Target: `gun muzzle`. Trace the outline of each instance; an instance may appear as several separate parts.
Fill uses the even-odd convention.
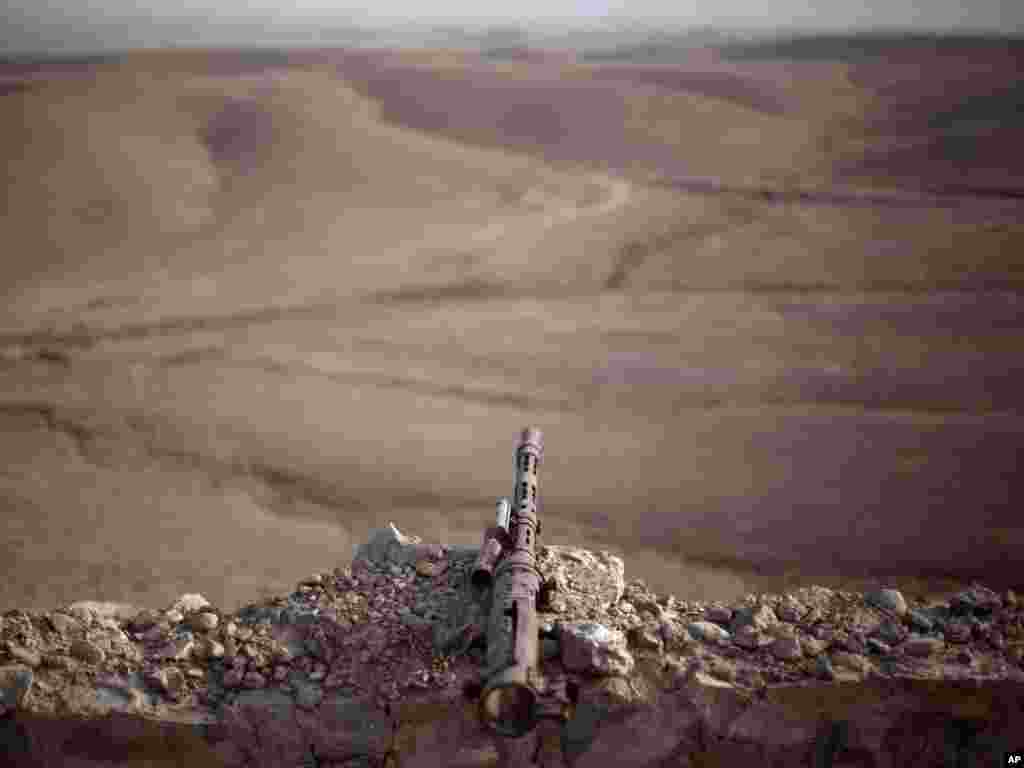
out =
[[[579,695],[578,686],[564,681],[559,686],[549,686],[546,681],[539,680],[540,674],[534,670],[521,674],[521,670],[510,668],[488,683],[482,692],[480,702],[480,715],[484,725],[499,736],[510,738],[517,738],[533,730],[540,720],[553,720],[563,725],[574,717]]]
[[[536,726],[539,717],[536,692],[526,683],[512,680],[491,681],[484,692],[480,704],[480,715],[485,726],[498,735],[507,738],[518,738],[532,731]]]
[[[509,530],[511,511],[511,505],[508,499],[502,498],[497,502],[496,515],[496,526],[486,529],[480,551],[471,573],[471,585],[480,593],[490,589],[493,583],[494,570],[503,553],[511,544]]]

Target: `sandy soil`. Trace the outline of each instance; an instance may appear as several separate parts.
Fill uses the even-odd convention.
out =
[[[507,495],[515,437],[522,426],[539,425],[547,439],[541,482],[545,539],[611,549],[627,557],[628,575],[685,598],[723,599],[810,582],[855,589],[881,579],[915,594],[945,592],[974,577],[992,586],[1019,586],[1022,417],[1023,231],[1020,201],[854,205],[829,192],[869,150],[877,98],[842,65],[729,64],[703,54],[677,72],[557,61],[486,63],[463,55],[321,52],[286,57],[149,53],[70,74],[6,72],[2,144],[7,180],[0,221],[7,245],[0,316],[0,536],[5,570],[0,605],[42,609],[86,597],[159,605],[193,590],[228,609],[345,561],[366,532],[387,522],[450,544],[476,544],[498,496]],[[715,190],[672,185],[672,179],[712,178]]]

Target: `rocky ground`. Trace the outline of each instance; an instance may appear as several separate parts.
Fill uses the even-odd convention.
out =
[[[476,550],[426,544],[391,527],[377,531],[361,548],[352,566],[309,576],[289,595],[260,601],[230,615],[193,593],[160,610],[82,601],[47,613],[7,611],[0,622],[0,699],[5,713],[0,743],[17,765],[106,766],[189,753],[187,765],[439,766],[496,764],[496,748],[476,726],[465,690],[479,672],[481,612],[464,589]],[[545,584],[540,614],[544,673],[549,685],[576,692],[572,719],[559,733],[539,729],[533,736],[542,746],[538,764],[588,766],[619,754],[622,765],[697,765],[698,755],[721,760],[726,748],[780,750],[778,725],[750,714],[760,707],[806,708],[807,704],[777,704],[797,688],[827,692],[815,705],[810,734],[792,725],[780,765],[802,765],[810,750],[871,755],[872,765],[898,765],[903,748],[925,756],[920,765],[944,765],[946,731],[911,726],[908,737],[894,741],[892,731],[918,710],[898,685],[931,685],[924,714],[947,714],[946,722],[989,723],[959,745],[961,759],[979,760],[1009,746],[1005,724],[1019,717],[1024,668],[1024,608],[1012,590],[1001,594],[977,584],[943,602],[920,603],[884,587],[861,595],[813,586],[783,595],[750,595],[735,604],[689,602],[648,590],[641,580],[626,581],[623,560],[607,553],[550,545],[537,552]],[[904,719],[877,733],[849,712],[854,697],[846,693],[845,714],[826,717],[828,691],[877,690],[889,691],[881,698]],[[616,729],[653,713],[666,722],[643,725],[650,737],[625,746]],[[685,723],[701,723],[693,733],[679,740]]]
[[[1016,500],[1024,491],[1017,467],[1024,433],[1020,404],[1024,216],[1020,198],[939,199],[921,194],[933,181],[835,178],[834,165],[856,170],[866,149],[892,150],[866,134],[865,119],[887,137],[892,119],[926,142],[931,116],[1016,74],[1007,63],[972,52],[968,78],[938,50],[921,60],[945,74],[927,81],[928,99],[914,107],[918,68],[895,71],[885,55],[870,83],[836,62],[726,61],[707,55],[664,69],[534,60],[511,62],[438,52],[210,52],[175,50],[63,65],[50,73],[7,67],[0,145],[11,194],[0,196],[0,229],[17,252],[0,267],[0,424],[0,607],[45,611],[88,595],[107,601],[162,606],[191,591],[232,613],[259,595],[285,594],[316,563],[343,564],[386,513],[399,527],[433,531],[439,541],[472,546],[506,471],[506,436],[537,423],[552,440],[544,471],[545,525],[552,539],[622,556],[652,589],[695,601],[787,592],[809,583],[858,593],[877,578],[911,596],[949,594],[978,579],[999,590],[1023,587],[1015,566],[1024,543]],[[898,76],[897,113],[878,106],[873,81]],[[986,151],[1012,176],[1012,153],[986,138]]]

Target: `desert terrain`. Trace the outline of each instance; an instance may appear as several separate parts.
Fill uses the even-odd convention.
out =
[[[345,564],[369,530],[387,524],[447,544],[477,545],[499,496],[510,495],[514,442],[524,425],[543,429],[546,453],[539,475],[544,541],[611,550],[627,559],[627,576],[685,599],[721,599],[812,584],[855,590],[882,581],[911,595],[946,594],[977,577],[993,588],[1024,586],[1023,462],[1024,168],[1020,45],[875,49],[693,50],[674,65],[595,61],[554,53],[499,58],[455,50],[149,51],[59,63],[8,60],[0,65],[0,145],[6,177],[0,202],[0,554],[0,607],[42,610],[85,598],[158,606],[197,591],[225,610],[290,588],[310,572]]]

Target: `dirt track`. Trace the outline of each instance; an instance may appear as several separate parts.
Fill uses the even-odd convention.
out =
[[[6,583],[0,603],[38,608],[90,597],[158,604],[193,590],[229,608],[350,557],[352,544],[384,521],[452,543],[474,544],[507,480],[516,430],[531,423],[546,430],[547,452],[541,478],[546,537],[621,551],[632,575],[683,597],[721,598],[808,582],[850,586],[881,577],[912,592],[944,590],[974,576],[993,586],[1022,586],[1012,567],[1024,545],[1018,510],[1022,437],[1020,204],[1010,199],[957,206],[852,206],[822,185],[821,134],[848,153],[819,100],[828,72],[785,84],[789,104],[816,103],[812,111],[775,114],[585,76],[508,71],[391,62],[369,69],[365,55],[302,72],[241,76],[196,63],[191,76],[138,75],[150,64],[106,71],[88,88],[58,81],[3,96],[23,119],[7,125],[11,180],[3,220],[23,257],[9,264],[0,343],[0,408]],[[467,87],[497,79],[555,133],[496,114]],[[690,173],[719,168],[713,189],[667,189],[663,157]],[[446,126],[421,121],[433,87],[449,95]],[[658,131],[671,116],[699,128],[683,143]],[[736,150],[748,130],[781,144]],[[628,120],[598,105],[645,102]],[[568,114],[585,102],[597,111],[579,123]]]

